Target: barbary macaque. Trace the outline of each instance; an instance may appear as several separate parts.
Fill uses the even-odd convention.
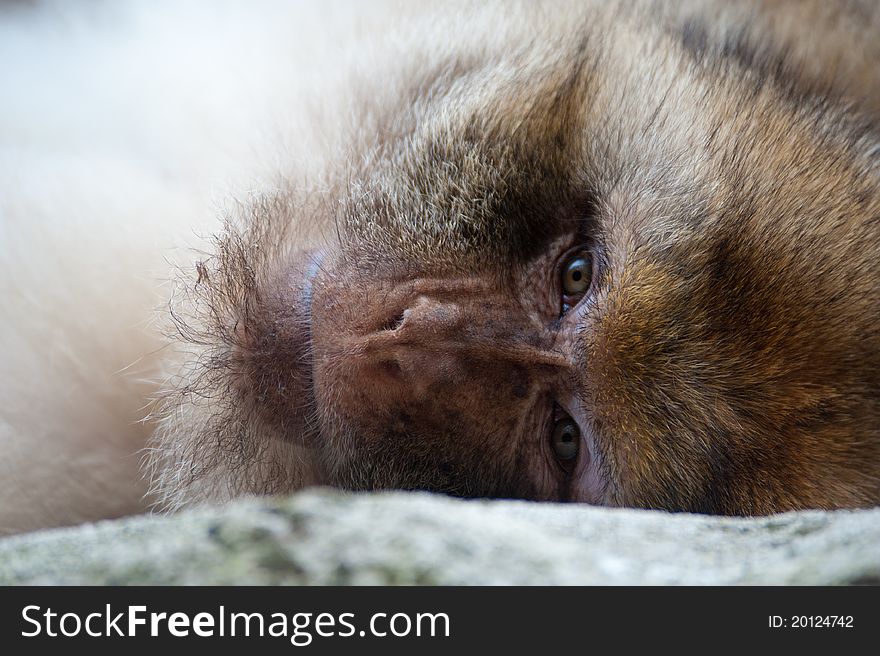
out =
[[[328,485],[350,490],[426,490],[466,497],[517,498],[735,515],[765,514],[795,509],[865,507],[880,503],[880,5],[874,2],[574,2],[278,4],[269,2],[178,9],[165,4],[9,6],[0,9],[0,78],[4,83],[0,204],[4,317],[0,420],[0,531],[13,532],[122,514]]]

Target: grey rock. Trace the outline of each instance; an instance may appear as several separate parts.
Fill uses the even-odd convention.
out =
[[[765,518],[741,519],[510,501],[464,501],[420,493],[347,494],[328,490],[310,490],[285,499],[244,499],[219,507],[204,507],[169,516],[144,516],[0,539],[0,584],[676,584],[880,584],[880,510],[789,513]]]

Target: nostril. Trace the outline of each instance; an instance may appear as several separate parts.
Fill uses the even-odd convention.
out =
[[[388,319],[381,327],[381,330],[386,331],[394,331],[400,328],[404,321],[404,311],[402,310],[397,314]]]

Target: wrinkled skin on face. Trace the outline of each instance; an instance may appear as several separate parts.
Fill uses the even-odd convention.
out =
[[[515,497],[729,514],[873,505],[880,501],[880,185],[877,129],[871,113],[844,110],[833,89],[768,52],[754,50],[747,34],[715,44],[707,28],[660,14],[607,14],[576,10],[564,20],[530,17],[531,38],[509,36],[434,57],[430,66],[403,70],[393,99],[376,96],[322,192],[300,195],[291,188],[257,202],[247,218],[233,220],[214,257],[200,264],[177,327],[193,346],[167,407],[153,462],[156,487],[169,505],[246,493],[280,492],[315,483],[354,489],[424,489],[464,496]],[[322,243],[300,249],[295,226],[305,220],[328,226]]]

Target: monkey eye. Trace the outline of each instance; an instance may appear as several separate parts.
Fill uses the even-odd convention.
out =
[[[563,311],[566,311],[591,288],[593,276],[593,264],[591,254],[581,252],[567,260],[561,271],[561,284],[564,296],[563,303]]]
[[[554,452],[559,459],[563,461],[570,461],[576,458],[579,452],[580,438],[580,431],[578,425],[570,418],[565,418],[556,422],[551,435],[551,442]]]

